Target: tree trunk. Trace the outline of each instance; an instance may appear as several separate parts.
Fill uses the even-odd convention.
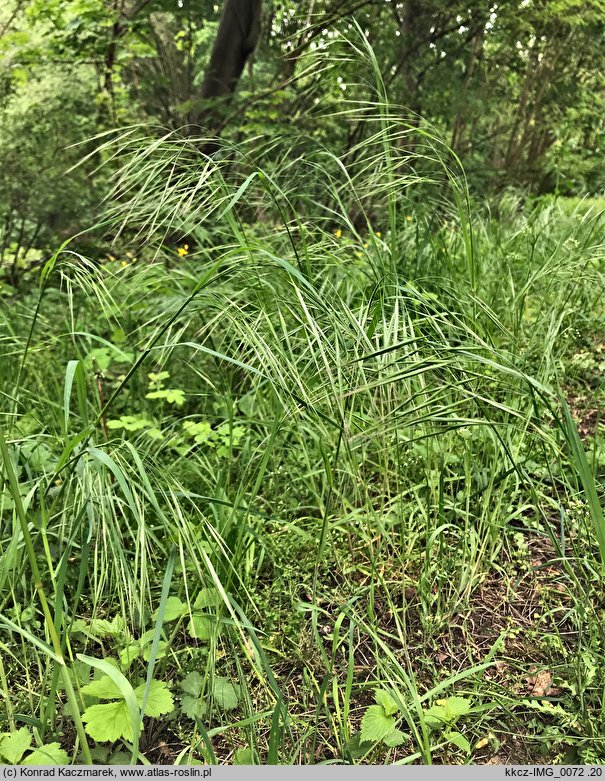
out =
[[[241,74],[248,59],[256,47],[260,32],[262,0],[225,0],[217,34],[199,96],[202,102],[211,99],[223,99],[223,104],[227,104],[235,91]],[[193,124],[202,125],[216,132],[219,118],[216,107],[211,111],[205,110],[202,104],[190,114],[189,121]]]

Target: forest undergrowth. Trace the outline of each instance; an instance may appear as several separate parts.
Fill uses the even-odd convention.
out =
[[[605,226],[602,202],[528,198],[505,192],[489,206],[470,198],[456,160],[429,134],[402,128],[389,107],[378,104],[374,129],[348,159],[340,159],[307,138],[265,158],[258,142],[207,158],[192,139],[173,133],[142,139],[138,127],[101,141],[103,154],[121,156],[102,226],[116,237],[112,251],[87,259],[69,242],[21,289],[0,288],[0,733],[0,754],[6,761],[210,763],[601,763],[605,758],[605,522],[603,517],[605,320],[603,311]]]

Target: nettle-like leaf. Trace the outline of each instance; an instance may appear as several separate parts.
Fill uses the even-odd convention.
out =
[[[233,765],[242,765],[246,766],[259,764],[259,756],[254,748],[247,747],[245,748],[240,748],[235,751],[233,758]]]
[[[403,744],[407,740],[407,736],[400,730],[395,728],[385,736],[382,741],[386,746],[391,747],[396,747]]]
[[[385,690],[380,689],[375,691],[375,700],[378,705],[382,706],[386,716],[392,716],[400,710],[399,706],[389,692]]]
[[[15,731],[0,735],[0,757],[4,758],[8,764],[17,764],[21,759],[24,753],[30,748],[32,741],[32,737],[28,729],[24,727]]]
[[[395,719],[391,716],[387,716],[382,705],[376,705],[368,706],[362,720],[360,737],[362,742],[380,742],[395,729]]]
[[[362,741],[360,733],[356,733],[350,738],[345,747],[345,751],[352,758],[359,758],[365,755],[374,748],[374,743],[371,741]]]
[[[427,726],[432,729],[454,725],[460,717],[466,715],[470,710],[471,705],[468,699],[454,696],[446,699],[438,700],[436,704],[431,707],[427,710],[425,715]]]
[[[67,752],[61,748],[59,742],[55,742],[41,746],[36,749],[22,760],[21,765],[33,766],[48,765],[64,765],[68,764],[69,758]]]

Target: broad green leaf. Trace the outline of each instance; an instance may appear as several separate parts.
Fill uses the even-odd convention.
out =
[[[438,700],[437,703],[427,710],[426,715],[426,719],[427,725],[431,728],[436,728],[440,726],[445,726],[452,725],[457,721],[459,717],[467,714],[470,709],[470,700],[458,697],[451,697],[446,699]]]
[[[167,641],[159,641],[156,659],[161,659],[166,656]],[[143,657],[144,661],[149,662],[151,657],[152,645],[151,641],[145,645],[143,651]]]
[[[97,742],[113,742],[121,738],[131,741],[133,740],[133,726],[126,700],[122,699],[116,702],[92,705],[85,710],[82,717],[87,734]]]
[[[387,716],[384,711],[382,705],[371,705],[366,711],[363,717],[361,725],[361,742],[369,741],[374,742],[382,741],[395,727],[395,721],[392,716]]]
[[[83,694],[96,697],[100,699],[122,699],[123,696],[120,690],[114,681],[108,676],[104,675],[100,679],[94,680],[80,688]]]
[[[152,426],[153,422],[146,418],[135,416],[131,416],[122,416],[118,419],[112,419],[107,421],[107,427],[110,429],[118,429],[123,428],[128,431],[138,431]]]
[[[187,606],[177,597],[171,596],[166,601],[164,613],[164,622],[169,622],[177,619],[183,616],[187,611]],[[156,610],[153,616],[154,620],[157,620],[158,612]]]
[[[150,686],[147,701],[145,707],[145,715],[156,718],[161,715],[170,713],[175,707],[172,695],[169,690],[166,682],[162,681],[153,680]],[[142,705],[145,689],[145,684],[142,684],[133,691],[140,707]]]
[[[33,766],[38,765],[68,765],[69,759],[67,752],[61,748],[59,742],[54,742],[42,746],[36,749],[25,758],[21,763],[23,765]]]
[[[399,711],[399,707],[397,703],[389,693],[385,690],[376,690],[375,695],[375,702],[382,707],[386,716],[391,716]]]
[[[92,706],[85,711],[83,718],[87,715],[92,725],[91,727],[97,735],[108,731],[125,730],[124,737],[130,735],[129,739],[133,744],[133,755],[137,755],[141,726],[140,710],[132,686],[123,674],[114,665],[116,660],[106,659],[100,659],[82,654],[77,654],[78,659],[88,664],[94,669],[111,678],[119,689],[124,701],[101,706],[97,705]],[[104,713],[103,709],[110,710],[106,717],[108,726],[104,728],[101,723]],[[122,704],[126,711],[113,706]]]
[[[151,384],[157,385],[161,385],[164,381],[170,377],[170,373],[166,371],[162,371],[158,373],[149,373],[148,376]]]
[[[359,758],[367,754],[371,750],[373,749],[374,743],[371,741],[362,741],[360,733],[357,733],[350,738],[346,745],[345,750],[352,758]]]
[[[131,758],[131,754],[126,751],[117,751],[111,754],[105,764],[114,765],[129,765]]]
[[[179,389],[163,389],[153,391],[146,394],[146,398],[151,399],[165,399],[170,404],[174,404],[181,407],[185,401],[185,393]]]
[[[203,716],[206,710],[206,703],[198,696],[186,695],[181,698],[181,710],[185,715],[194,720]]]
[[[194,437],[196,443],[201,444],[208,441],[213,434],[214,433],[210,424],[206,421],[196,422],[186,420],[183,426],[188,436]]]
[[[448,725],[445,708],[441,705],[433,705],[425,712],[425,719],[427,726],[431,729],[433,729]]]
[[[129,644],[119,651],[119,655],[120,663],[124,668],[128,668],[133,661],[140,657],[142,649],[139,642],[134,642]]]
[[[112,351],[106,347],[101,347],[92,350],[89,352],[84,361],[85,366],[90,369],[94,367],[98,368],[100,371],[104,371],[108,369],[112,361]]]
[[[236,749],[233,759],[233,765],[254,765],[258,764],[258,755],[255,749],[249,747]]]
[[[95,763],[104,765],[108,764],[108,760],[110,756],[110,749],[105,746],[94,746],[90,751],[91,757]],[[129,764],[130,756],[129,756],[125,764]]]
[[[213,698],[220,707],[225,710],[231,710],[237,707],[239,700],[239,687],[230,682],[228,679],[220,676],[215,676],[213,681],[212,692]]]
[[[199,697],[201,693],[203,685],[203,679],[200,673],[194,671],[187,674],[180,684],[180,688],[185,692],[195,697]]]
[[[206,616],[193,615],[189,623],[189,632],[190,636],[200,640],[209,640],[211,636],[214,623],[212,619]]]
[[[107,636],[115,634],[113,625],[111,621],[104,619],[92,619],[89,624],[89,630],[92,634],[101,639]]]
[[[471,747],[467,739],[460,733],[456,731],[445,733],[445,739],[457,746],[460,749],[467,754],[471,754]]]
[[[386,745],[390,747],[395,747],[403,744],[407,740],[407,736],[400,730],[395,728],[384,737],[382,742]]]
[[[149,661],[151,656],[152,645],[155,629],[151,629],[142,634],[136,644],[139,648],[139,655],[142,651],[143,658],[145,661]],[[158,649],[156,659],[160,659],[164,657],[166,653],[167,643],[166,641],[160,640],[158,644]]]
[[[0,738],[0,755],[6,760],[8,764],[17,764],[21,759],[23,755],[30,747],[32,742],[32,738],[31,734],[27,728],[23,727],[13,732],[4,734]]]
[[[221,598],[216,588],[202,588],[195,599],[194,606],[195,609],[203,609],[209,607],[215,607],[221,605]]]

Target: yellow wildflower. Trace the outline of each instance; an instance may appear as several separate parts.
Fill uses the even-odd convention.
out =
[[[376,231],[376,235],[379,239],[382,235],[380,231]]]
[[[336,229],[338,230],[334,231],[334,234],[336,238],[340,238],[342,235],[342,230],[340,229]]]
[[[363,246],[365,247],[363,248],[368,248],[369,244],[368,242],[365,242]]]
[[[406,221],[411,222],[413,219],[414,218],[410,215],[408,215],[405,217]]]
[[[121,263],[121,267],[124,268],[128,266],[129,265],[126,261],[122,260]]]
[[[133,254],[130,252],[126,252],[126,256],[131,259],[133,258]]]
[[[109,261],[114,262],[115,262],[116,258],[112,255],[110,254],[106,257],[108,257]]]
[[[186,244],[177,249],[177,254],[178,252],[179,257],[184,257],[188,255],[189,246]]]

